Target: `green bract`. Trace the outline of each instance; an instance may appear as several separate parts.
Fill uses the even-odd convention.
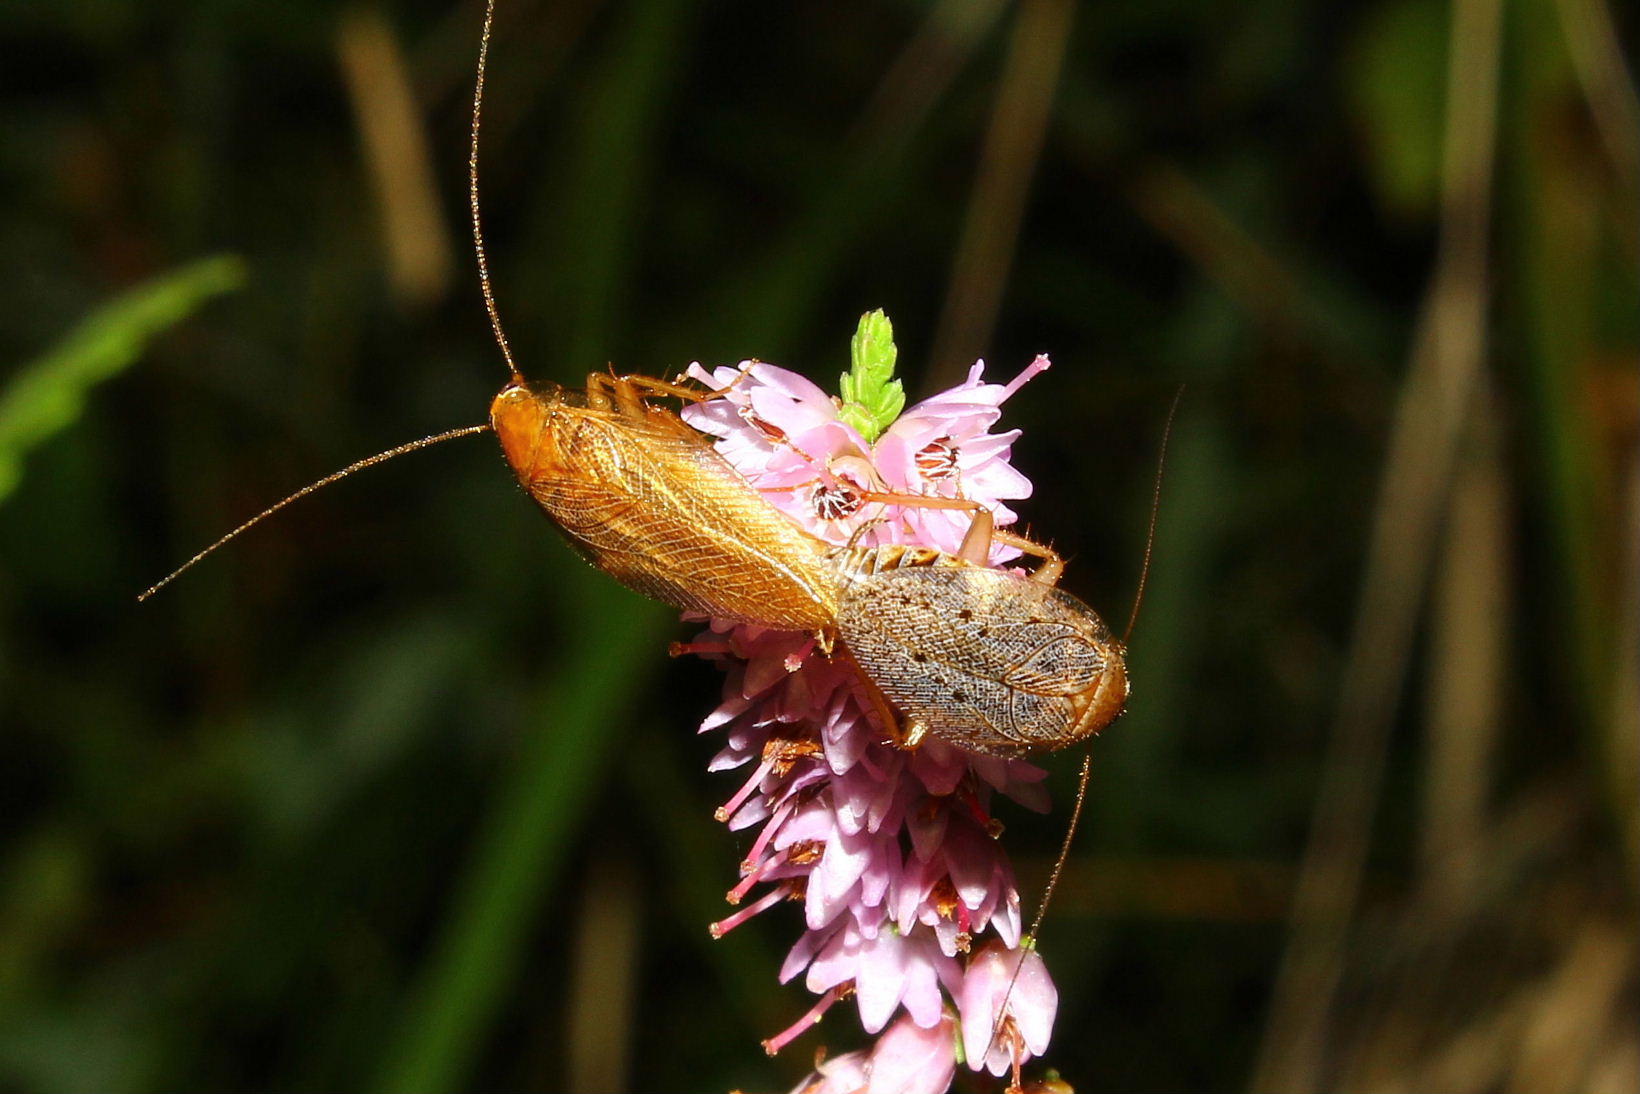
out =
[[[851,370],[841,376],[840,386],[843,404],[839,413],[840,419],[856,429],[868,443],[873,442],[897,417],[906,402],[901,382],[893,377],[897,353],[893,340],[892,323],[881,309],[862,315],[851,343]]]

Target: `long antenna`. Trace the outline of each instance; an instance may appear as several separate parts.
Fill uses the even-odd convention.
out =
[[[482,295],[493,333],[506,365],[515,381],[522,381],[522,375],[516,365],[502,325],[492,289],[487,256],[481,221],[479,193],[479,139],[487,60],[495,9],[495,0],[486,0],[474,91],[470,135],[469,166],[469,202],[474,243]]]
[[[480,214],[478,164],[480,126],[488,53],[494,17],[495,0],[486,0],[473,99],[469,154],[469,199],[474,243],[482,295],[495,339],[514,381],[522,382],[523,377],[516,365],[500,319],[492,288]],[[412,451],[449,440],[490,430],[489,425],[476,425],[456,429],[410,442],[358,461],[305,487],[258,514],[205,548],[137,597],[139,602],[145,601],[200,561],[263,520],[292,503],[351,474]]]
[[[1034,947],[1048,909],[1067,863],[1090,783],[1092,754],[1091,749],[1083,755],[1072,813],[1062,844],[1029,929],[1021,940],[1021,954],[1004,994],[986,1050],[987,1057],[1000,1037],[1007,1019],[1007,1005],[1024,965],[1027,952]],[[1152,501],[1142,566],[1134,603],[1121,645],[1126,648],[1138,616],[1149,574],[1156,532],[1166,454],[1172,426],[1185,389],[1182,384],[1173,398],[1164,425],[1152,495]]]
[[[1182,383],[1174,396],[1164,425],[1153,489],[1153,495],[1141,572],[1130,617],[1123,635],[1122,645],[1127,646],[1138,617],[1149,575],[1157,525],[1166,454],[1174,419],[1185,389]]]
[[[1066,865],[1071,844],[1079,822],[1091,776],[1091,748],[1083,757],[1074,804],[1067,831],[1043,894],[1029,929],[1021,939],[1019,959],[1009,980],[996,1014],[995,1021],[984,1055],[988,1057],[1000,1038],[1009,1018],[1008,1005],[1029,953],[1034,947],[1047,911]]]
[[[1067,835],[1044,890],[1043,896],[1026,937],[1033,944],[1037,938],[1047,910],[1058,884],[1067,861],[1071,840],[1078,826],[1091,776],[1091,749],[1084,754],[1079,776],[1077,792],[1067,831]],[[1019,974],[1016,968],[1015,977]]]
[[[464,436],[489,431],[490,426],[486,424],[459,428],[404,444],[361,460],[306,486],[238,526],[196,554],[171,573],[138,596],[138,602],[147,600],[183,573],[212,553],[263,520],[292,503],[320,489],[356,472],[412,451]]]

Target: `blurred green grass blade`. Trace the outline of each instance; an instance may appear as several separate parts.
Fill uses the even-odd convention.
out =
[[[311,682],[298,703],[247,728],[243,763],[264,836],[281,848],[302,848],[316,839],[365,788],[391,778],[391,770],[420,740],[434,733],[459,678],[475,671],[476,652],[486,645],[472,623],[434,611],[401,617],[382,630],[350,637],[350,641],[322,647],[316,661],[325,667],[323,676],[310,669],[297,669]],[[323,710],[336,712],[321,735],[312,733],[312,697],[323,696]]]
[[[1373,8],[1354,40],[1345,68],[1346,83],[1367,145],[1364,160],[1380,201],[1394,213],[1407,218],[1427,216],[1438,200],[1441,163],[1441,108],[1445,98],[1444,77],[1450,18],[1446,8],[1416,0],[1399,0]]]
[[[0,396],[0,503],[10,495],[21,480],[23,457],[32,449],[80,418],[87,392],[98,383],[116,375],[137,362],[149,340],[193,314],[207,299],[237,289],[245,282],[246,266],[237,256],[218,256],[201,260],[133,288],[91,314],[54,349],[23,367]]]
[[[1135,624],[1130,656],[1137,699],[1120,723],[1121,732],[1100,743],[1098,761],[1108,768],[1102,775],[1107,787],[1093,802],[1103,838],[1129,848],[1144,848],[1158,817],[1166,816],[1174,830],[1201,806],[1181,809],[1182,803],[1146,789],[1177,781],[1187,708],[1181,690],[1166,683],[1187,679],[1206,656],[1200,646],[1206,633],[1197,621],[1200,607],[1213,601],[1211,560],[1235,518],[1227,501],[1244,491],[1228,437],[1231,431],[1211,404],[1189,408],[1175,428],[1165,474],[1150,576]],[[1112,598],[1108,619],[1122,626],[1124,607],[1119,596]],[[1148,512],[1131,523],[1137,530],[1148,528]],[[1142,558],[1143,542],[1135,545],[1131,557]]]
[[[456,903],[421,984],[412,992],[408,1016],[372,1089],[391,1091],[458,1090],[519,966],[520,955],[538,922],[545,929],[549,920],[542,916],[590,799],[623,738],[616,725],[627,701],[641,689],[642,677],[659,664],[659,646],[671,616],[615,584],[588,573],[573,618],[589,620],[587,632],[566,645],[561,669],[543,690],[527,721],[528,737],[478,841],[471,872],[457,891]]]
[[[1610,755],[1601,737],[1610,705],[1612,651],[1616,648],[1617,616],[1605,559],[1615,515],[1605,458],[1607,425],[1590,409],[1599,405],[1598,364],[1618,343],[1632,345],[1633,321],[1607,331],[1601,321],[1602,273],[1632,303],[1637,273],[1631,260],[1606,264],[1613,222],[1598,178],[1587,161],[1568,155],[1556,128],[1567,103],[1580,95],[1550,5],[1530,4],[1519,15],[1525,29],[1512,55],[1521,92],[1510,104],[1516,115],[1507,146],[1516,261],[1512,269],[1523,305],[1518,314],[1525,337],[1519,343],[1525,386],[1519,414],[1527,428],[1522,452],[1532,463],[1550,551],[1549,592],[1555,606],[1556,635],[1545,646],[1547,657],[1560,671],[1567,713],[1584,732],[1592,758]],[[1620,782],[1607,782],[1608,805],[1620,822],[1633,810]],[[1562,45],[1546,49],[1526,44],[1540,41]]]
[[[724,1000],[724,1030],[732,1012],[740,1021],[746,1043],[756,1042],[784,1022],[778,1017],[807,1006],[802,996],[780,986],[770,971],[778,968],[784,953],[769,943],[766,936],[741,927],[732,946],[712,936],[704,927],[732,910],[723,897],[727,885],[738,878],[735,865],[724,852],[723,830],[696,823],[679,823],[678,817],[705,816],[699,791],[684,773],[691,765],[676,725],[665,725],[642,736],[643,763],[625,765],[620,775],[654,845],[670,868],[667,875],[655,881],[664,887],[666,907],[677,908],[692,929],[687,934],[715,975]],[[725,1040],[735,1042],[733,1034],[725,1034]]]
[[[568,592],[574,602],[563,618],[588,621],[586,634],[577,636],[531,719],[531,738],[481,837],[472,873],[459,889],[448,927],[375,1087],[391,1091],[429,1091],[461,1088],[513,981],[526,940],[538,924],[576,832],[617,744],[616,718],[660,660],[660,640],[669,614],[584,569]],[[586,127],[565,171],[569,186],[550,211],[567,238],[560,255],[556,289],[570,305],[558,349],[580,368],[587,359],[603,359],[620,331],[618,317],[629,292],[635,255],[632,236],[648,197],[647,161],[658,121],[670,104],[669,81],[690,40],[686,22],[693,9],[677,0],[651,0],[630,10],[612,42],[604,74],[584,100]]]
[[[873,103],[856,125],[857,139],[837,149],[835,170],[818,179],[804,199],[807,205],[765,253],[742,262],[743,274],[723,276],[706,311],[736,324],[739,343],[771,360],[791,352],[826,300],[825,288],[873,228],[913,184],[919,169],[932,152],[918,141],[933,124],[952,87],[1008,9],[1006,4],[944,3],[928,19],[942,26],[950,53],[948,67],[915,91],[904,90]]]
[[[648,246],[641,236],[663,119],[673,106],[682,59],[693,36],[689,21],[702,13],[697,7],[674,0],[652,0],[629,9],[604,74],[586,95],[581,128],[566,167],[568,177],[563,204],[553,208],[553,219],[562,231],[553,295],[568,305],[561,314],[564,328],[555,339],[558,356],[584,371],[589,362],[605,362],[625,335],[634,256]]]

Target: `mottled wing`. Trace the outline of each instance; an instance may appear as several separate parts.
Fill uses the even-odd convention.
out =
[[[1016,574],[976,567],[905,567],[862,576],[850,584],[839,607],[838,632],[856,660],[894,706],[938,736],[979,751],[1008,755],[1064,743],[1077,717],[1077,699],[1096,689],[1106,669],[1112,636],[1097,615],[1079,600],[1057,589]]]

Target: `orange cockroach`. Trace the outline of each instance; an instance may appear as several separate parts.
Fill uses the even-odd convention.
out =
[[[972,751],[1007,756],[1068,747],[1100,731],[1122,713],[1129,692],[1124,647],[1086,604],[1053,585],[1061,566],[1055,555],[1029,576],[983,566],[925,548],[882,547],[840,555],[844,586],[836,625],[849,654],[902,718],[903,744],[913,748],[925,735],[934,735]]]

